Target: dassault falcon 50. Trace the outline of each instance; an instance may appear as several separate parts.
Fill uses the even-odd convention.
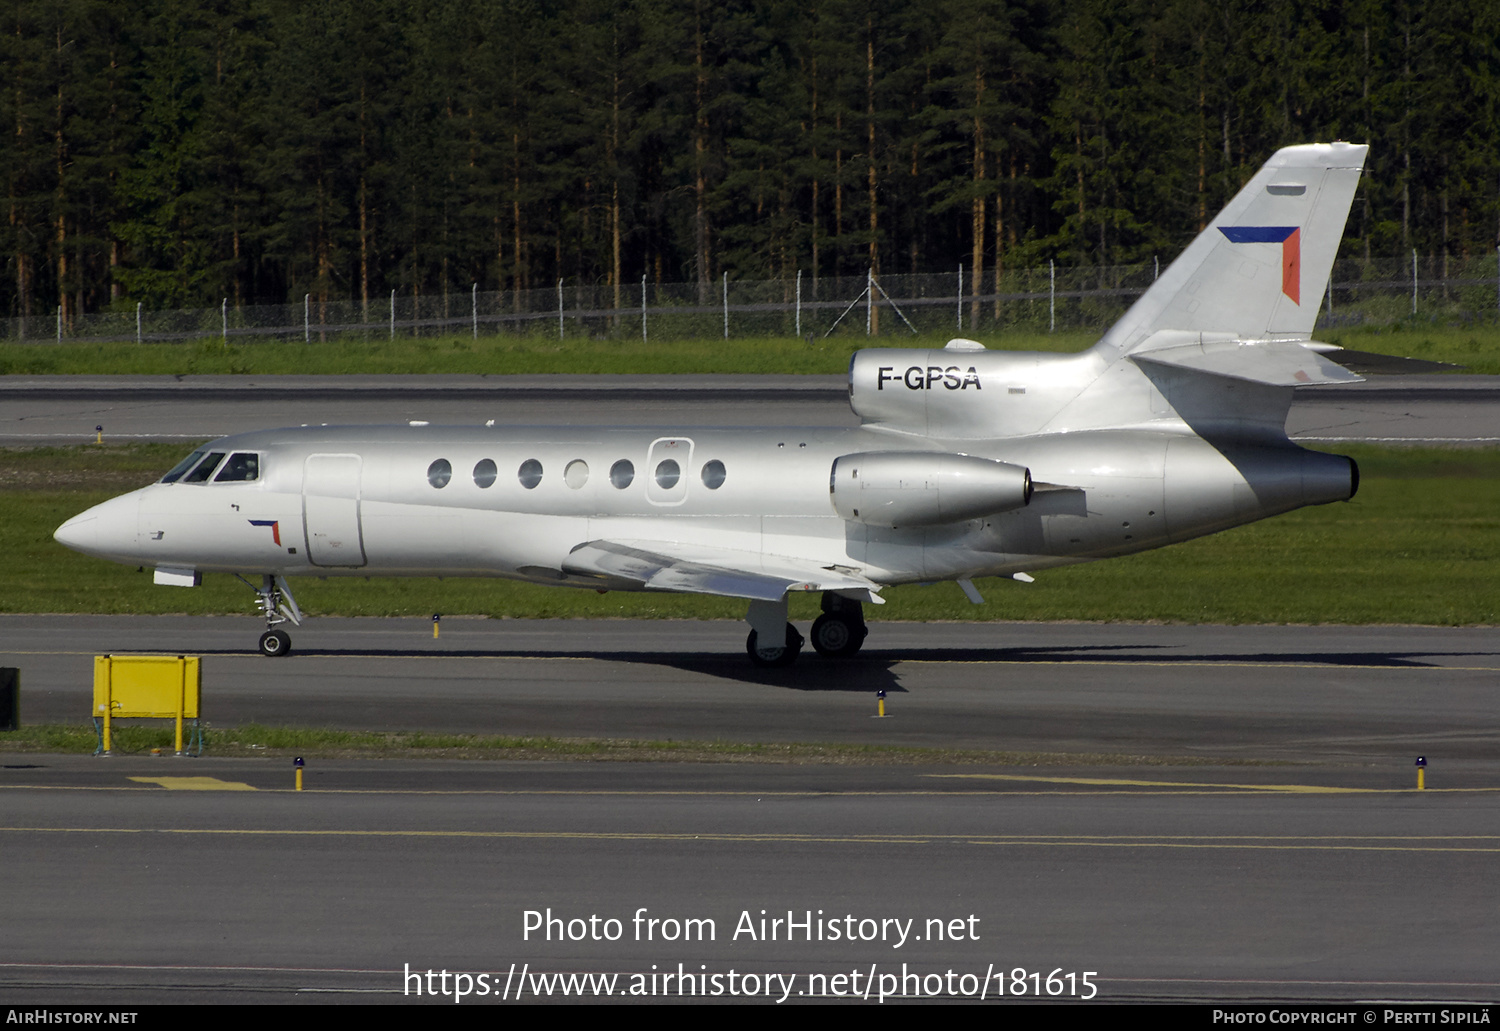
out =
[[[1076,354],[997,352],[961,338],[940,349],[860,351],[850,361],[848,397],[862,424],[852,429],[549,428],[409,425],[289,428],[233,435],[201,446],[154,484],[91,508],[58,528],[56,540],[88,555],[154,568],[158,584],[196,586],[204,572],[235,573],[255,590],[267,624],[259,649],[272,657],[292,646],[283,625],[302,623],[288,580],[298,576],[490,576],[601,590],[690,592],[746,599],[750,661],[773,666],[795,662],[805,639],[788,620],[788,592],[820,592],[822,614],[811,626],[811,644],[823,656],[852,656],[867,637],[863,609],[892,584],[954,580],[975,601],[974,577],[1029,579],[1032,571],[1148,550],[1306,506],[1349,499],[1359,486],[1352,459],[1301,449],[1287,438],[1284,421],[1298,386],[1358,382],[1345,353],[1310,337],[1368,149],[1336,142],[1280,149],[1095,346]]]

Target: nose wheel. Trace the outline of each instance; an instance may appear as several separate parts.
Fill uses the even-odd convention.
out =
[[[265,573],[261,578],[261,585],[257,587],[242,576],[235,574],[239,579],[257,593],[256,603],[266,621],[266,632],[261,635],[257,649],[268,658],[286,655],[291,649],[291,640],[289,634],[276,628],[281,624],[301,625],[302,615],[283,576]]]
[[[279,630],[272,630],[265,633],[259,638],[259,649],[262,654],[268,657],[275,657],[287,654],[291,649],[291,638],[286,632]]]

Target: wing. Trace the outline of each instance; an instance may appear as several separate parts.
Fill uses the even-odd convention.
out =
[[[877,593],[882,587],[849,567],[819,566],[813,561],[658,541],[596,540],[577,545],[562,564],[562,571],[571,576],[598,579],[602,583],[625,581],[636,587],[656,590],[706,594],[777,602],[789,591],[834,591],[863,594],[860,600],[883,604]]]

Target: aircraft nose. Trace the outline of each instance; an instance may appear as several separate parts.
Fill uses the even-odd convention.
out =
[[[131,560],[138,548],[139,497],[133,493],[106,501],[68,520],[54,531],[55,540],[73,550],[99,557],[115,557]]]
[[[98,522],[94,508],[68,520],[54,531],[54,539],[65,546],[78,551],[87,551],[91,549],[97,534]]]

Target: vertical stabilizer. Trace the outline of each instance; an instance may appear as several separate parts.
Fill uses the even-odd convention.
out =
[[[1310,339],[1368,149],[1365,145],[1334,143],[1292,146],[1277,151],[1238,194],[1100,341],[1098,348],[1115,358],[1139,349],[1161,330],[1229,335],[1241,340]]]

